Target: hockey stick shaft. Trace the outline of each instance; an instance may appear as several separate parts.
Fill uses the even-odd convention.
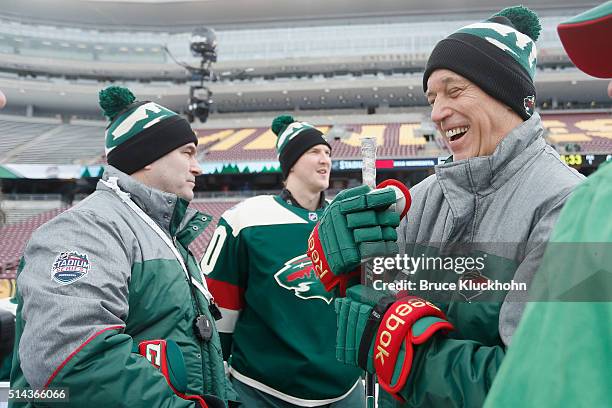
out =
[[[372,189],[376,189],[376,138],[370,137],[361,138],[362,171],[362,179],[363,183]],[[366,408],[374,408],[375,404],[375,380],[374,375],[366,372],[365,383],[365,388]],[[363,265],[364,270],[362,276],[362,284],[367,286],[372,277],[372,271],[368,271],[367,263]]]

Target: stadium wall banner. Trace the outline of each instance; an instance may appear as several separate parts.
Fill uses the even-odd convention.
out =
[[[438,157],[436,158],[425,158],[403,159],[380,159],[376,161],[376,169],[400,169],[423,168],[429,168],[442,163],[448,158],[446,157]],[[361,170],[362,166],[362,160],[332,160],[332,171],[342,171]]]
[[[104,170],[104,165],[57,165],[35,164],[5,164],[0,166],[0,179],[63,179],[100,178]],[[281,173],[279,161],[245,161],[236,163],[224,162],[208,162],[200,163],[203,173],[208,175],[223,174],[246,174],[269,173]],[[420,168],[430,168],[443,163],[448,157],[435,157],[431,158],[423,157],[424,158],[394,159],[380,159],[376,161],[376,168],[382,170],[404,170]],[[587,167],[596,167],[607,161],[612,161],[612,154],[568,154],[560,156],[567,164],[576,168]],[[340,172],[361,170],[362,160],[346,159],[348,160],[332,160],[332,171]]]
[[[240,174],[263,173],[281,173],[280,165],[278,161],[260,161],[258,162],[239,162],[235,163],[221,162],[209,162],[199,163],[202,170],[203,174]]]
[[[0,166],[0,179],[73,179],[93,177],[98,178],[102,176],[104,169],[103,165],[95,165],[91,166],[75,165],[23,164],[6,164]]]

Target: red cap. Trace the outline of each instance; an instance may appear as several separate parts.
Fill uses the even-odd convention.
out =
[[[578,15],[560,24],[557,28],[561,41],[568,55],[572,61],[579,69],[592,76],[602,78],[612,78],[612,0]]]

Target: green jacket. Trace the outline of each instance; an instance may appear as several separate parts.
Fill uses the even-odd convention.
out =
[[[530,296],[535,301],[528,306],[489,394],[485,406],[490,408],[507,407],[579,406],[586,407],[612,407],[611,382],[610,378],[612,357],[612,241],[612,163],[607,163],[577,188],[565,205],[557,223]]]
[[[545,143],[540,117],[537,113],[509,133],[498,145],[492,155],[436,165],[436,173],[412,188],[413,203],[398,232],[401,251],[414,257],[455,255],[485,258],[484,269],[439,271],[422,270],[405,278],[418,282],[455,282],[457,290],[445,291],[437,290],[421,293],[422,297],[439,305],[456,328],[447,335],[437,335],[427,343],[416,347],[411,373],[402,393],[408,407],[481,407],[505,354],[506,349],[523,312],[528,294],[527,290],[468,291],[461,288],[461,281],[488,281],[529,285],[538,267],[553,226],[565,201],[573,189],[584,177],[561,161],[557,153]],[[399,405],[384,392],[378,405],[382,408]]]
[[[133,351],[140,341],[170,338],[179,345],[184,357],[187,375],[187,394],[213,394],[226,401],[235,398],[224,373],[219,336],[215,329],[209,342],[200,341],[195,335],[192,324],[198,313],[204,314],[213,322],[204,293],[194,288],[201,308],[199,312],[183,269],[169,247],[144,221],[101,181],[95,192],[77,205],[40,227],[32,236],[25,250],[17,279],[18,304],[16,324],[16,338],[11,379],[11,388],[67,387],[70,401],[60,406],[165,407],[192,407],[196,405],[175,395],[160,372],[147,360]],[[117,184],[173,240],[193,278],[202,284],[199,266],[187,248],[209,223],[211,217],[187,208],[188,202],[174,195],[153,189],[109,166],[103,178],[118,177]],[[13,407],[27,405],[12,402]]]

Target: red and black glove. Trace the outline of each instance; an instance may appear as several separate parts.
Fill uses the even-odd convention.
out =
[[[173,340],[150,340],[140,342],[138,346],[138,353],[143,356],[164,375],[168,384],[176,395],[183,399],[193,401],[202,408],[225,408],[223,401],[216,397],[208,395],[204,396],[186,394],[187,388],[187,377],[183,355],[178,345]]]
[[[335,306],[338,324],[336,343],[336,358],[346,364],[356,365],[371,373],[376,373],[381,387],[397,399],[401,400],[400,392],[405,385],[411,371],[414,347],[424,343],[437,333],[453,330],[452,324],[446,320],[444,313],[433,304],[417,297],[400,294],[394,295],[361,285],[357,285],[348,289],[346,298],[335,298]]]

